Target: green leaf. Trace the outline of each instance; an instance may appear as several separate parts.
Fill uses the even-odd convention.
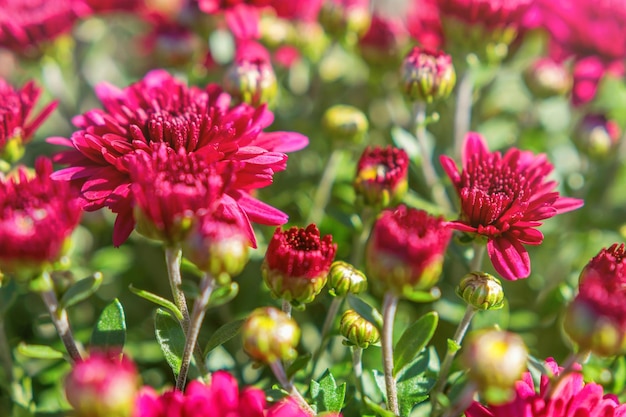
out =
[[[397,387],[398,399],[401,415],[405,416],[410,414],[411,410],[418,404],[424,401],[429,397],[428,394],[434,385],[438,374],[436,370],[432,369],[437,367],[431,358],[432,350],[429,349],[424,351],[401,372],[397,378]]]
[[[90,345],[105,348],[117,347],[122,348],[124,345],[126,337],[126,326],[124,309],[118,299],[114,299],[102,312],[91,335]]]
[[[351,307],[360,315],[365,319],[371,323],[375,324],[379,330],[382,329],[382,325],[383,319],[381,313],[373,307],[368,304],[364,301],[354,295],[350,294],[348,297],[348,301]]]
[[[129,290],[133,293],[170,311],[179,321],[183,322],[183,316],[181,312],[176,305],[172,302],[164,298],[150,292],[140,289],[136,288],[129,284]]]
[[[181,271],[190,273],[198,277],[202,277],[204,274],[197,266],[186,258],[183,257],[181,263]]]
[[[456,353],[461,347],[462,346],[452,339],[447,339],[447,346],[448,350],[452,353]]]
[[[364,397],[364,400],[367,406],[378,415],[382,417],[396,417],[394,413],[384,408],[367,397]]]
[[[241,319],[239,320],[233,321],[225,324],[216,330],[211,336],[204,350],[204,356],[208,355],[212,350],[226,342],[236,336],[240,331],[245,319]]]
[[[10,279],[7,283],[0,286],[0,316],[4,315],[13,303],[17,297],[17,287],[16,280]]]
[[[59,303],[60,309],[65,309],[78,303],[86,299],[90,296],[95,293],[102,283],[103,279],[102,273],[97,272],[92,275],[85,278],[81,279],[70,286],[68,290],[63,295]]]
[[[305,368],[313,356],[309,352],[307,354],[297,357],[293,363],[289,367],[286,372],[289,379],[296,374],[300,370]]]
[[[63,353],[50,347],[46,345],[34,345],[28,344],[21,342],[17,348],[17,352],[25,356],[30,358],[43,359],[63,359]]]
[[[406,290],[402,293],[406,298],[414,302],[421,303],[428,303],[436,301],[441,298],[441,292],[438,287],[434,287],[427,291],[410,291]]]
[[[415,136],[400,127],[394,126],[391,130],[391,136],[393,141],[396,146],[405,150],[410,159],[413,159],[421,154]]]
[[[338,388],[334,377],[328,369],[322,376],[319,381],[312,380],[311,382],[310,391],[311,397],[317,406],[317,412],[339,412],[343,406],[346,390],[346,383],[341,384]]]
[[[155,335],[167,362],[170,366],[177,377],[180,370],[185,343],[185,336],[179,321],[177,320],[166,310],[160,308],[156,310],[155,323]]]
[[[406,329],[398,341],[394,349],[394,365],[393,376],[397,375],[399,371],[409,364],[426,346],[430,341],[434,334],[438,324],[438,314],[433,311],[424,315]]]
[[[208,307],[216,307],[224,304],[229,302],[237,296],[239,292],[239,285],[235,282],[231,282],[230,284],[221,286],[214,290],[211,295],[209,300]]]

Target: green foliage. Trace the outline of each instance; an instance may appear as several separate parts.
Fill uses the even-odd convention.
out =
[[[123,307],[119,300],[115,299],[103,310],[93,330],[90,343],[91,347],[96,347],[105,349],[114,348],[120,349],[124,346],[126,339],[126,321]]]
[[[177,320],[165,309],[157,308],[155,318],[155,335],[160,347],[167,362],[176,376],[177,376],[180,370],[185,343],[185,338],[184,333],[179,321]]]
[[[393,376],[397,375],[405,366],[409,365],[428,344],[434,335],[438,322],[438,316],[436,312],[429,312],[421,317],[406,329],[394,347],[394,365]]]
[[[88,298],[98,290],[103,280],[103,276],[101,272],[97,272],[92,275],[79,280],[71,286],[69,288],[63,295],[59,303],[59,309],[66,309]]]
[[[227,323],[222,326],[215,331],[211,336],[204,350],[204,357],[206,357],[212,350],[226,342],[239,334],[242,327],[245,321],[244,319],[240,319],[232,322]]]
[[[317,413],[326,411],[333,412],[339,412],[343,407],[346,391],[346,383],[343,383],[338,386],[335,379],[330,371],[328,369],[318,381],[312,380],[310,387],[310,394],[314,404],[317,406]]]

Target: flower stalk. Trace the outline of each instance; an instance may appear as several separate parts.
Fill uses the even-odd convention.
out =
[[[363,349],[355,345],[352,349],[352,360],[353,370],[355,378],[355,382],[357,393],[358,398],[362,400],[365,396],[363,388],[363,382],[362,380],[363,374],[362,355]]]
[[[323,172],[321,179],[314,196],[312,208],[311,209],[306,224],[319,224],[322,219],[329,200],[333,184],[336,177],[338,168],[341,162],[343,155],[343,149],[334,149],[331,154]]]
[[[393,375],[394,362],[393,357],[393,326],[399,298],[393,293],[389,291],[384,295],[383,310],[383,322],[382,345],[384,376],[387,396],[387,408],[395,414],[399,416],[399,408],[397,394],[397,386],[396,381]]]
[[[471,68],[469,67],[465,69],[458,85],[457,96],[454,118],[454,155],[459,156],[461,155],[465,136],[469,132],[470,128],[472,108],[472,98],[474,87],[474,81]]]
[[[329,307],[322,329],[320,337],[320,344],[318,348],[314,354],[312,358],[313,368],[312,368],[310,377],[313,378],[315,375],[315,371],[319,362],[319,359],[327,345],[331,329],[339,310],[345,299],[346,298],[342,296],[334,297]]]
[[[288,378],[286,374],[285,370],[280,360],[269,363],[270,367],[275,376],[283,388],[288,392],[291,397],[295,399],[302,409],[306,411],[310,416],[317,415],[313,409],[307,402],[301,394],[293,384]]]
[[[186,336],[189,328],[190,318],[186,298],[182,289],[182,280],[180,266],[182,259],[182,250],[178,247],[166,247],[165,250],[166,263],[171,290],[176,305],[182,314],[183,318],[182,326]]]

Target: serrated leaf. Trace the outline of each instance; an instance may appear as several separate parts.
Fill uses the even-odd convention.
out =
[[[92,332],[90,346],[95,346],[107,349],[114,348],[123,348],[126,337],[126,326],[124,309],[118,299],[114,299],[102,312]]]
[[[176,377],[180,370],[185,343],[185,336],[179,321],[177,320],[166,310],[160,308],[156,310],[155,323],[155,332],[156,338],[167,362],[172,369]]]
[[[367,397],[364,397],[364,401],[368,407],[378,415],[382,417],[396,417],[396,415],[392,412],[384,408]]]
[[[236,336],[240,331],[243,324],[245,320],[241,319],[231,322],[227,323],[222,326],[215,331],[211,336],[204,350],[204,356],[208,355],[212,350],[229,340]]]
[[[164,298],[150,292],[140,289],[136,288],[129,284],[129,290],[140,297],[145,299],[162,307],[173,313],[174,317],[178,319],[179,321],[183,322],[183,316],[181,312],[176,305],[172,302]]]
[[[290,378],[294,375],[300,370],[305,368],[313,356],[309,353],[306,354],[298,357],[297,357],[294,362],[290,365],[286,372],[287,373],[287,377]]]
[[[103,279],[102,273],[97,272],[92,275],[85,278],[81,279],[70,286],[68,290],[63,295],[59,303],[59,309],[66,309],[86,299],[90,296],[95,293],[102,283]]]
[[[420,152],[417,140],[414,135],[403,129],[396,126],[391,129],[391,136],[393,141],[396,146],[405,150],[410,159],[414,159],[415,157],[419,156]]]
[[[409,415],[412,409],[418,404],[426,400],[429,392],[435,384],[438,373],[431,369],[431,349],[422,352],[397,376],[397,392],[400,411],[403,416]]]
[[[311,397],[317,406],[317,412],[339,412],[343,406],[346,390],[346,382],[337,387],[336,381],[331,372],[327,370],[318,381],[312,380],[311,382],[310,391]]]
[[[28,344],[21,342],[17,348],[18,353],[30,358],[41,359],[63,359],[63,353],[49,346],[45,345],[34,345]]]
[[[212,293],[209,300],[208,305],[210,308],[219,306],[229,302],[237,296],[239,292],[239,285],[235,282],[231,282],[230,284],[221,286],[215,289]]]
[[[365,319],[371,323],[376,325],[379,330],[382,329],[382,325],[383,319],[381,313],[373,307],[368,304],[364,301],[354,295],[350,294],[348,297],[348,301],[351,307],[360,315]]]
[[[438,324],[438,314],[433,311],[424,315],[406,329],[398,341],[394,349],[394,364],[393,375],[396,376],[398,372],[414,360],[419,353],[423,350],[433,337]]]

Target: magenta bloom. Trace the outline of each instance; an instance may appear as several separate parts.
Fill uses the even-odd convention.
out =
[[[24,167],[19,167],[11,177],[0,176],[0,268],[5,272],[19,272],[21,266],[38,268],[47,263],[57,262],[63,252],[65,242],[78,224],[81,216],[80,202],[67,183],[54,181],[50,177],[52,170],[52,162],[46,158],[39,158],[36,162],[34,175]]]
[[[545,179],[554,169],[543,154],[535,156],[530,152],[513,148],[502,156],[500,152],[490,152],[482,136],[474,132],[467,134],[462,159],[462,171],[458,169],[453,159],[447,156],[441,156],[441,164],[452,182],[460,198],[461,212],[459,220],[448,223],[452,228],[468,233],[482,236],[488,239],[487,247],[489,256],[496,271],[505,278],[511,280],[528,277],[530,273],[530,260],[527,252],[523,245],[539,245],[543,239],[543,234],[535,228],[541,225],[541,220],[552,217],[557,214],[573,210],[582,206],[583,200],[561,197],[554,189],[558,183]]]
[[[0,0],[0,46],[19,52],[34,48],[44,42],[49,41],[70,30],[75,22],[81,17],[89,13],[89,9],[82,1],[62,0],[49,1],[43,0]]]
[[[601,385],[594,383],[585,384],[581,372],[573,372],[563,378],[557,387],[553,388],[550,396],[546,398],[550,381],[547,375],[542,374],[538,393],[530,372],[526,372],[520,381],[515,384],[516,396],[514,400],[504,405],[491,405],[487,406],[474,402],[465,413],[465,417],[567,417],[571,416],[584,417],[626,417],[626,405],[620,404],[616,396],[604,393]],[[562,370],[552,358],[546,360],[546,366],[555,374],[559,374]]]
[[[518,27],[523,17],[531,5],[533,0],[438,0],[439,8],[442,15],[454,17],[469,24],[480,24],[490,29],[500,28],[510,26]]]
[[[45,120],[56,107],[57,102],[53,102],[48,104],[36,115],[31,114],[41,94],[42,90],[35,86],[34,82],[29,82],[20,89],[15,89],[4,80],[0,78],[0,155],[4,153],[7,143],[13,141],[17,141],[20,145],[26,143],[31,139],[34,132]]]
[[[255,108],[245,104],[230,107],[231,99],[214,84],[203,89],[187,86],[163,70],[149,72],[144,79],[122,90],[107,84],[100,84],[95,91],[103,104],[105,110],[92,110],[72,120],[80,129],[69,138],[50,138],[49,142],[72,148],[56,155],[55,161],[70,166],[53,174],[54,179],[70,181],[79,188],[87,211],[108,207],[117,215],[113,236],[114,245],[118,246],[124,242],[132,231],[135,223],[132,211],[133,197],[129,167],[139,151],[153,153],[152,143],[163,143],[177,152],[193,153],[195,158],[215,167],[216,172],[223,177],[225,185],[224,198],[226,205],[236,212],[235,216],[263,224],[278,225],[286,222],[287,216],[278,210],[252,197],[250,192],[271,184],[274,172],[285,170],[287,157],[285,153],[303,148],[309,142],[305,136],[291,132],[262,132],[273,122],[273,114],[263,106]]]
[[[219,371],[212,374],[211,386],[207,386],[197,381],[192,381],[188,386],[184,394],[178,391],[170,391],[160,395],[156,394],[151,388],[144,388],[137,399],[134,417],[191,417],[206,416],[251,417],[310,417],[307,413],[298,407],[293,400],[289,399],[284,400],[270,407],[267,406],[264,392],[258,388],[246,387],[240,390],[236,379],[225,371]]]
[[[404,196],[408,188],[407,176],[408,176],[409,157],[403,149],[388,146],[384,148],[379,146],[373,148],[368,146],[363,152],[358,162],[354,185],[357,195],[361,196],[366,204],[381,207],[386,207],[397,204]]]

